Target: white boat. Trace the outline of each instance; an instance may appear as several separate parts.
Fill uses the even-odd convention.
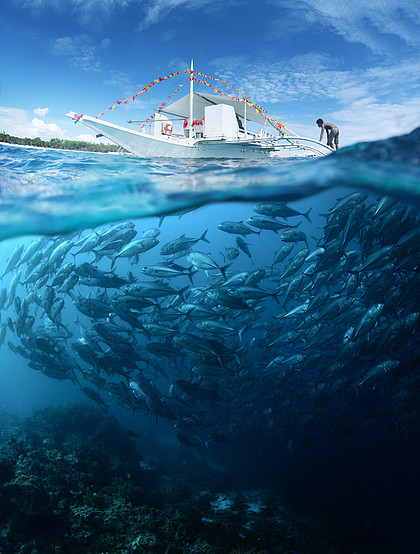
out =
[[[129,128],[116,125],[88,115],[81,115],[71,112],[65,114],[76,122],[80,121],[98,134],[102,135],[134,155],[140,157],[199,158],[239,158],[252,159],[264,157],[322,156],[331,152],[331,148],[316,140],[299,136],[282,125],[276,125],[271,117],[261,111],[250,108],[246,96],[242,99],[194,91],[193,64],[191,64],[190,75],[190,92],[179,100],[160,108],[153,117],[153,121],[128,121],[127,123],[142,126]],[[259,131],[254,132],[249,130],[249,123],[260,125]],[[180,126],[180,131],[176,132],[176,125]]]

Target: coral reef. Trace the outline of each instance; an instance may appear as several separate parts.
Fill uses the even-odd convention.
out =
[[[134,554],[141,553],[190,554],[209,553],[253,554],[303,552],[319,552],[321,537],[309,522],[287,512],[277,499],[260,490],[229,490],[228,484],[193,459],[189,465],[173,452],[153,465],[144,464],[142,456],[115,418],[98,409],[78,404],[73,404],[60,408],[39,410],[23,422],[5,415],[0,415],[0,550],[2,554],[49,554],[82,552],[86,554],[107,553]],[[329,552],[326,541],[322,552]]]

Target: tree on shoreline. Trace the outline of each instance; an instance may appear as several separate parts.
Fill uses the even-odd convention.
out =
[[[116,152],[121,148],[117,145],[109,144],[97,144],[84,141],[73,140],[54,138],[48,141],[45,141],[38,137],[34,138],[24,138],[12,136],[4,132],[0,132],[0,142],[12,144],[31,146],[57,149],[74,150],[103,153],[110,152]]]

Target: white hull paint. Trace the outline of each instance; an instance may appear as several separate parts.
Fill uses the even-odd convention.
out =
[[[269,156],[269,151],[265,151],[258,145],[253,148],[245,144],[230,144],[226,141],[208,141],[204,140],[162,136],[162,138],[108,123],[89,116],[82,116],[80,121],[88,127],[122,147],[132,154],[138,157],[151,158],[161,157],[178,158],[257,158]],[[67,116],[72,117],[71,113]]]
[[[331,152],[331,149],[315,140],[298,137],[299,142],[293,137],[279,137],[274,139],[225,139],[221,138],[203,139],[192,139],[174,136],[155,136],[113,124],[84,115],[79,118],[71,111],[67,116],[81,122],[88,127],[112,141],[137,157],[148,158],[219,158],[259,159],[270,157],[321,156]]]

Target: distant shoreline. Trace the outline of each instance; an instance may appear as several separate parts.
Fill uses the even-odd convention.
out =
[[[120,153],[117,150],[113,151],[105,151],[101,152],[88,150],[77,149],[77,150],[73,149],[57,148],[52,147],[38,146],[22,144],[12,143],[0,141],[0,145],[18,147],[30,149],[37,149],[58,151],[67,152],[90,153],[101,154],[122,154],[122,152]],[[124,151],[123,154],[130,154]]]
[[[38,148],[58,150],[103,153],[115,153],[121,150],[120,146],[113,144],[99,144],[83,141],[54,138],[48,141],[44,141],[37,137],[33,139],[27,137],[23,138],[9,135],[3,132],[4,133],[0,133],[0,144],[33,148]]]

